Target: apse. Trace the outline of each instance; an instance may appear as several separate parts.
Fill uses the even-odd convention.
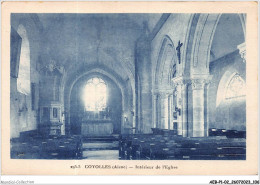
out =
[[[70,104],[70,115],[71,133],[74,134],[85,135],[89,135],[94,134],[96,128],[96,135],[121,134],[122,103],[122,95],[120,90],[116,83],[108,77],[101,74],[95,73],[83,77],[78,80],[73,87],[71,91]],[[88,129],[84,127],[85,126],[81,124],[88,124]],[[102,131],[101,131],[96,127],[100,126]],[[92,124],[93,128],[89,125]]]

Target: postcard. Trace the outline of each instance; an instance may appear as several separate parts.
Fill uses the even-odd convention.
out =
[[[257,2],[250,2],[2,2],[2,174],[7,175],[253,175],[258,174],[258,47],[258,21]]]

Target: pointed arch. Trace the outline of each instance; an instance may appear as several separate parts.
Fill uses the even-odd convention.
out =
[[[215,31],[221,14],[195,14],[192,19],[192,21],[190,25],[190,29],[188,45],[186,51],[186,59],[188,63],[186,64],[185,69],[189,69],[190,75],[191,76],[194,74],[203,74],[207,75],[209,73],[210,51]]]
[[[222,77],[219,83],[217,93],[216,103],[216,107],[218,107],[222,101],[223,101],[226,99],[232,99],[232,98],[245,96],[245,89],[246,87],[244,79],[238,74],[240,73],[234,72],[226,71]],[[234,86],[234,82],[235,83],[239,82],[237,81],[242,82],[237,85]],[[233,89],[230,89],[231,88]],[[235,88],[237,89],[234,89]]]
[[[87,76],[95,73],[96,74],[100,74],[110,79],[117,85],[121,92],[122,98],[122,119],[121,124],[122,122],[122,129],[124,126],[123,115],[127,115],[130,119],[131,115],[131,111],[135,111],[134,102],[130,102],[129,99],[133,99],[133,95],[131,94],[132,90],[133,89],[127,89],[127,85],[124,80],[113,71],[112,71],[107,68],[99,66],[90,66],[86,67],[86,70],[84,70],[80,73],[76,74],[73,78],[69,78],[66,82],[64,87],[66,87],[63,92],[64,92],[63,96],[64,106],[64,112],[66,112],[65,124],[65,128],[66,133],[70,133],[70,112],[71,108],[70,101],[69,101],[71,97],[72,89],[76,83],[78,81],[85,76]],[[132,120],[133,127],[135,126],[135,122],[136,121]]]
[[[242,78],[238,73],[235,73],[230,80],[226,88],[225,97],[226,101],[228,99],[235,99],[243,97],[245,97],[246,93],[246,86],[245,82]]]
[[[195,74],[203,74],[207,75],[209,72],[209,68],[211,49],[212,44],[217,27],[222,14],[201,14],[193,14],[190,26],[187,44],[187,48],[185,50],[185,58],[186,62],[185,67],[185,73],[191,76]],[[246,14],[235,14],[239,16],[243,30],[245,36],[246,33]]]
[[[159,88],[159,86],[166,86],[166,87],[171,85],[171,79],[175,74],[176,76],[177,68],[177,57],[174,44],[168,35],[165,35],[162,41],[162,45],[160,50],[159,55],[156,66],[155,73],[155,78],[154,76],[155,83],[154,83],[156,88]]]

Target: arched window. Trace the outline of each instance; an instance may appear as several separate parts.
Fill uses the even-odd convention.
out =
[[[25,94],[26,95],[30,94],[30,48],[26,30],[25,30],[24,26],[20,25],[17,30],[18,35],[19,34],[22,39],[21,50],[20,59],[18,76],[17,83],[17,90],[21,93]]]
[[[226,99],[230,99],[244,97],[246,94],[246,86],[244,81],[239,74],[235,74],[231,79],[227,87],[225,97]]]
[[[86,85],[84,89],[84,96],[85,110],[88,111],[102,111],[106,108],[107,100],[107,86],[105,82],[102,79],[98,78],[94,77],[96,78],[90,78],[92,79],[88,80]]]

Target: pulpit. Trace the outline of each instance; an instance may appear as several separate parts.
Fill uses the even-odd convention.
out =
[[[52,101],[41,105],[40,108],[40,119],[39,130],[41,134],[46,136],[50,135],[60,135],[61,133],[61,128],[62,124],[61,119],[61,105],[60,103],[55,101]]]

